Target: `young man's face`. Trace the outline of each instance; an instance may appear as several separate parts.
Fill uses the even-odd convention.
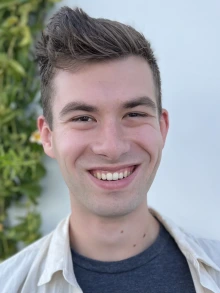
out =
[[[59,71],[54,80],[55,93],[52,104],[53,122],[53,130],[51,131],[43,117],[39,118],[38,123],[41,134],[45,152],[51,157],[57,159],[63,176],[70,192],[72,207],[100,216],[122,216],[134,211],[142,205],[146,204],[146,195],[154,178],[159,165],[168,127],[168,113],[164,110],[159,118],[152,74],[149,66],[145,60],[139,57],[129,57],[125,59],[89,65],[76,72]]]

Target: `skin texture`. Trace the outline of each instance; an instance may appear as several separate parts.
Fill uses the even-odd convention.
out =
[[[88,257],[100,260],[119,260],[135,255],[151,245],[157,236],[159,227],[158,223],[148,211],[146,195],[153,181],[161,159],[162,150],[164,146],[169,124],[167,111],[163,109],[162,115],[158,118],[158,111],[149,105],[138,105],[132,108],[124,108],[125,104],[143,97],[147,97],[156,105],[155,89],[150,68],[146,61],[139,57],[132,56],[125,59],[88,65],[76,72],[58,71],[53,83],[55,95],[52,102],[53,124],[53,130],[50,129],[43,116],[38,117],[38,124],[45,153],[58,161],[62,175],[69,189],[72,213],[70,223],[70,233],[71,245],[80,253]],[[111,188],[98,186],[92,179],[88,170],[95,169],[105,170],[109,168],[117,168],[132,165],[138,165],[134,178],[124,186],[111,185]],[[85,104],[96,108],[96,112],[92,112],[88,109],[73,111],[72,107],[66,106],[72,102]]]

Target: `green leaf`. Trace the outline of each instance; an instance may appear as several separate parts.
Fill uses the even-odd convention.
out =
[[[30,30],[27,26],[24,26],[23,31],[23,37],[21,41],[19,43],[19,47],[23,47],[28,45],[30,44],[32,40]]]
[[[13,16],[8,17],[4,22],[3,21],[2,27],[7,28],[8,28],[14,25],[18,22],[18,17],[13,15]]]
[[[29,138],[36,129],[36,123],[35,118],[37,114],[37,110],[32,105],[40,89],[40,85],[35,62],[34,63],[33,43],[42,28],[47,10],[57,1],[51,0],[0,0],[0,17],[1,21],[0,28],[0,262],[9,257],[18,251],[18,244],[27,245],[39,238],[41,236],[39,232],[41,221],[40,214],[36,213],[37,202],[41,193],[41,187],[40,180],[44,176],[46,171],[42,163],[43,152],[42,146],[30,143]],[[25,216],[18,218],[16,225],[12,224],[8,215],[8,210],[12,204],[22,211]]]
[[[16,60],[10,59],[12,60],[8,60],[8,64],[10,68],[11,67],[14,71],[22,76],[25,76],[26,74],[24,68],[20,65],[22,64],[19,64]]]
[[[4,0],[6,1],[2,1],[0,4],[0,9],[9,8],[11,6],[18,4],[22,2],[26,2],[25,1],[15,0]]]

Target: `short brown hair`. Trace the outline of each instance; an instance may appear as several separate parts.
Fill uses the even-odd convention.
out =
[[[77,8],[73,9],[64,6],[58,12],[54,14],[46,28],[43,32],[41,37],[36,46],[36,59],[39,65],[41,80],[41,98],[44,115],[51,129],[53,122],[51,102],[52,90],[52,80],[57,69],[64,69],[74,71],[85,63],[100,62],[123,58],[132,55],[143,57],[148,63],[152,71],[156,90],[158,112],[160,116],[162,110],[161,99],[161,84],[160,73],[155,56],[150,44],[143,35],[130,26],[111,20],[99,18],[93,18],[89,16],[81,9]]]

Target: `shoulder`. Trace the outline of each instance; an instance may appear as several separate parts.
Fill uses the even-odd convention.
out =
[[[0,276],[1,276],[3,271],[10,267],[15,265],[21,266],[25,265],[27,263],[31,262],[36,255],[45,243],[49,237],[51,235],[48,235],[36,241],[20,251],[11,257],[1,263],[0,264]]]
[[[182,228],[177,225],[169,218],[159,213],[155,210],[151,208],[150,211],[163,225],[176,242],[178,246],[186,258],[192,258],[202,263],[207,267],[212,268],[220,273],[220,241],[216,240],[212,240],[198,237],[187,232]]]
[[[206,250],[209,251],[216,251],[216,249],[219,253],[220,251],[220,242],[219,240],[215,240],[211,239],[201,238],[193,236],[194,240],[202,247]]]
[[[69,242],[68,227],[69,220],[69,216],[62,220],[55,229],[54,231],[37,241],[21,251],[12,257],[0,264],[0,275],[1,293],[5,293],[32,292],[37,292],[32,289],[37,287],[39,282],[42,277],[46,280],[50,278],[55,270],[57,271],[61,266],[63,264],[62,259],[65,255],[65,250]],[[48,270],[50,273],[49,275]]]
[[[199,246],[202,252],[209,257],[220,269],[220,241],[216,240],[213,240],[204,238],[200,238],[193,235],[189,235],[188,233],[188,237],[191,237],[195,243]]]
[[[27,276],[31,268],[33,263],[40,254],[44,254],[47,249],[47,245],[52,233],[51,233],[30,245],[21,251],[0,264],[0,276],[1,292],[18,292],[18,288],[24,283]]]

